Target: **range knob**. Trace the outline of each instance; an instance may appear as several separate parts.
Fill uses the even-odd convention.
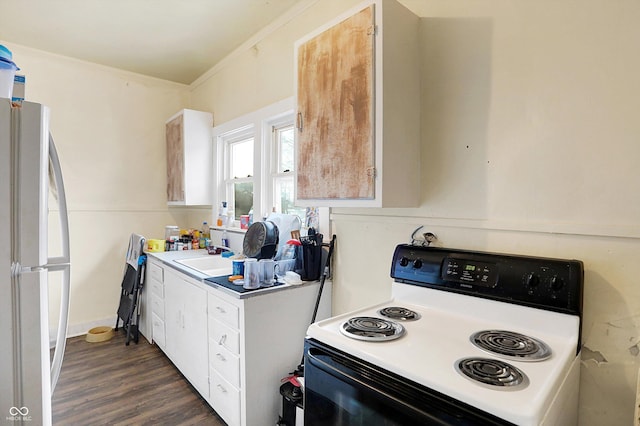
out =
[[[400,262],[399,262],[401,266],[405,267],[409,264],[409,260],[408,258],[403,256],[400,260]]]
[[[413,263],[413,267],[416,269],[420,269],[422,267],[423,263],[424,262],[420,259],[415,259]]]
[[[530,273],[526,275],[525,280],[525,286],[532,290],[538,286],[540,282],[540,280],[539,276],[534,273]]]
[[[554,276],[550,278],[550,284],[551,288],[553,291],[557,291],[561,290],[564,286],[564,280],[556,275],[554,275]]]

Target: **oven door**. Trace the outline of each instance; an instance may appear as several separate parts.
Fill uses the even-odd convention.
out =
[[[401,426],[413,424],[428,425],[509,425],[510,423],[477,409],[361,360],[312,339],[306,339],[305,344],[304,374],[305,378],[304,407],[304,426],[349,425],[371,426],[369,425]]]

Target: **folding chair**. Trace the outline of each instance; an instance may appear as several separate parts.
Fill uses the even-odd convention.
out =
[[[127,335],[125,344],[128,346],[132,338],[137,345],[139,338],[139,332],[138,328],[140,313],[139,299],[144,284],[144,280],[146,263],[146,256],[143,252],[145,244],[145,238],[136,234],[132,234],[130,239],[126,257],[126,261],[123,278],[121,286],[121,292],[115,329],[117,331],[120,320],[124,321],[122,327],[126,331]]]

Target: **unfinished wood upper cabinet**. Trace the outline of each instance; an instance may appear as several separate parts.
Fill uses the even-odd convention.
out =
[[[353,207],[412,207],[420,205],[420,86],[419,82],[418,17],[394,0],[371,0],[341,16],[295,43],[297,128],[296,135],[296,175],[295,184],[296,204],[306,206]]]
[[[212,138],[213,118],[211,113],[185,109],[170,118],[166,123],[167,171],[167,199],[169,205],[212,205]]]

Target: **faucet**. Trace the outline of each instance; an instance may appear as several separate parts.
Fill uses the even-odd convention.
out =
[[[222,253],[226,251],[231,252],[230,248],[223,246],[211,245],[207,247],[208,253],[208,254],[213,255],[221,254]]]

